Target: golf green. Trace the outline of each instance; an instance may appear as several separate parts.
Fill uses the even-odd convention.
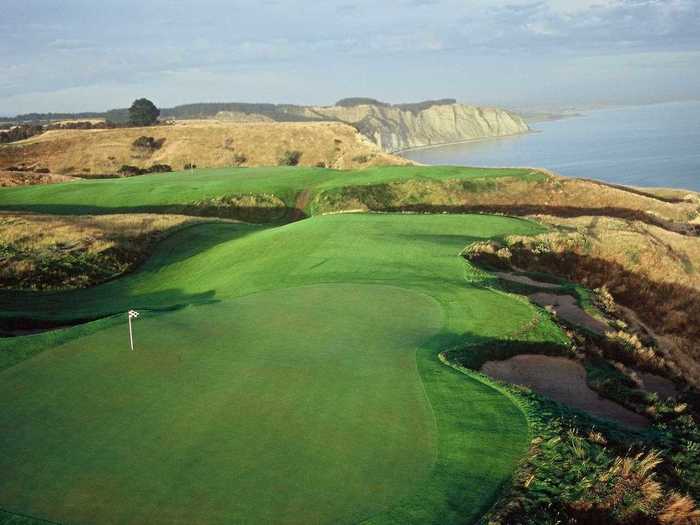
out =
[[[554,324],[538,315],[533,305],[489,287],[489,277],[473,269],[458,253],[467,244],[483,239],[542,231],[537,224],[519,219],[477,215],[381,215],[354,214],[317,217],[272,229],[240,224],[208,224],[185,229],[165,241],[138,272],[90,289],[48,294],[0,292],[1,315],[59,319],[120,315],[74,328],[0,341],[0,399],[0,508],[20,514],[69,523],[473,523],[494,502],[527,447],[529,434],[525,415],[502,391],[441,364],[436,355],[446,348],[483,338],[526,337],[535,342],[563,337]],[[130,307],[143,313],[134,324],[136,351],[130,352],[124,313]]]
[[[441,306],[427,296],[393,287],[336,285],[304,287],[263,293],[212,306],[201,306],[138,320],[135,352],[129,351],[123,325],[103,330],[5,371],[0,382],[2,444],[0,490],[5,508],[61,522],[181,523],[280,522],[354,522],[379,512],[414,490],[429,474],[435,459],[435,424],[416,368],[415,349],[440,330],[443,320]]]

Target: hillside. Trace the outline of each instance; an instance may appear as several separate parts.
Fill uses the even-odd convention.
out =
[[[238,123],[265,122],[307,123],[320,122],[343,122],[351,125],[385,152],[394,152],[407,149],[524,133],[530,129],[524,120],[518,115],[499,108],[479,107],[461,104],[454,99],[427,100],[415,103],[392,104],[368,98],[349,98],[338,101],[334,106],[309,106],[241,103],[210,103],[190,104],[161,109],[161,120],[197,120],[206,119]],[[48,122],[71,119],[71,114],[29,114],[17,116],[16,122]],[[126,108],[106,112],[100,116],[112,122],[124,122],[129,118]],[[206,165],[212,168],[219,165]]]
[[[263,166],[276,166],[286,151],[298,151],[302,153],[299,164],[303,166],[323,166],[342,169],[378,165],[402,165],[410,162],[383,152],[349,125],[335,122],[301,123],[196,121],[178,121],[174,125],[153,127],[83,130],[53,130],[17,143],[0,146],[0,169],[17,168],[29,170],[46,169],[55,174],[91,177],[116,174],[123,164],[145,169],[155,164],[167,164],[177,171],[192,163],[200,167]],[[134,141],[143,135],[163,143],[156,149],[135,146]]]

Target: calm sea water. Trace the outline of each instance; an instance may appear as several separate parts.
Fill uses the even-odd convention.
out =
[[[591,111],[582,116],[556,121],[537,123],[530,126],[537,132],[523,135],[407,152],[403,154],[406,158],[426,164],[444,164],[478,166],[530,166],[545,167],[566,176],[592,178],[614,183],[641,186],[672,187],[700,191],[700,102],[682,102]]]

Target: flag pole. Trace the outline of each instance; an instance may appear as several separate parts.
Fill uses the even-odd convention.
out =
[[[130,344],[130,345],[132,352],[134,349],[133,342],[132,323],[132,317],[130,314],[128,317],[129,328]]]
[[[129,336],[130,340],[130,347],[133,352],[134,348],[133,339],[132,322],[132,318],[136,318],[140,315],[137,311],[133,310],[129,310],[128,313]]]

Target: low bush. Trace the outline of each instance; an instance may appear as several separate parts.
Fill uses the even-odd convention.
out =
[[[22,124],[24,125],[15,126],[6,131],[0,131],[0,143],[7,143],[21,141],[44,132],[44,127],[40,125]]]
[[[155,164],[147,168],[140,168],[136,166],[128,165],[123,165],[118,169],[118,174],[125,177],[141,175],[152,173],[157,173],[172,172],[172,166],[165,164]]]
[[[352,158],[352,161],[355,162],[363,164],[369,162],[370,159],[371,161],[371,156],[370,156],[366,154],[361,154],[363,155],[358,155]]]
[[[296,166],[298,165],[303,154],[301,151],[295,150],[286,150],[283,155],[279,158],[278,163],[281,166]]]
[[[235,153],[233,159],[233,166],[238,167],[246,163],[248,159],[246,155],[242,153]]]
[[[164,143],[166,139],[164,138],[156,139],[151,136],[140,136],[132,143],[132,147],[153,151],[160,149]]]

